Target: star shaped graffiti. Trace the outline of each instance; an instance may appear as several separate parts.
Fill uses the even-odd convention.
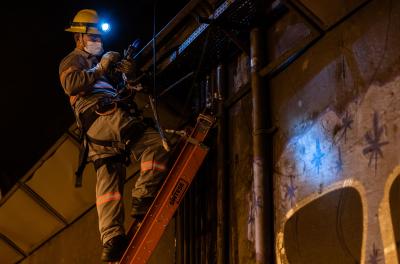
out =
[[[382,149],[383,146],[388,144],[390,142],[386,141],[381,142],[381,137],[384,130],[383,126],[379,127],[379,117],[377,112],[374,113],[373,122],[373,126],[372,131],[368,131],[365,135],[364,137],[368,144],[368,146],[363,149],[363,154],[366,155],[370,154],[369,159],[369,163],[368,165],[369,167],[374,159],[375,165],[375,174],[377,170],[377,165],[378,159],[379,157],[383,158],[383,154]]]
[[[255,219],[255,218],[263,206],[263,200],[261,196],[257,195],[254,189],[254,183],[253,181],[252,187],[252,191],[250,195],[249,197],[248,195],[249,206],[249,210],[248,223],[250,224],[254,223]]]
[[[296,196],[296,192],[298,188],[294,183],[294,178],[296,178],[292,175],[289,176],[290,180],[289,184],[285,184],[284,186],[285,190],[285,195],[284,199],[290,202],[291,206],[293,206],[295,202]]]
[[[255,210],[256,210],[253,203],[254,197],[253,199],[254,193],[253,191],[251,194],[251,198],[248,200],[250,200],[249,203],[249,211],[248,220],[248,224],[253,224],[255,220]]]
[[[256,195],[254,191],[253,190],[250,206],[250,212],[248,218],[248,224],[250,224],[254,223],[255,219],[255,218],[259,212],[259,211],[263,206],[263,202],[261,197],[260,196],[256,197]]]
[[[381,260],[380,251],[378,248],[377,249],[374,242],[373,245],[372,251],[369,256],[368,260],[368,264],[376,264],[380,263]]]
[[[322,160],[325,155],[326,154],[322,152],[320,145],[319,139],[317,139],[316,142],[316,151],[313,155],[313,158],[311,162],[317,170],[317,171],[319,175],[319,171],[322,165]]]
[[[347,111],[342,119],[342,133],[339,139],[339,140],[344,137],[345,141],[345,144],[347,141],[347,134],[348,130],[352,129],[352,124],[354,121],[351,116]]]

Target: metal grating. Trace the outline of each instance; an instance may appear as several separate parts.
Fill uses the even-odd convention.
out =
[[[201,24],[190,33],[187,38],[178,43],[169,45],[170,52],[166,52],[166,54],[171,54],[164,59],[157,62],[157,93],[159,94],[172,84],[183,77],[190,74],[190,78],[188,78],[172,89],[168,91],[167,97],[162,101],[169,102],[174,102],[168,106],[177,111],[186,115],[181,121],[183,123],[185,118],[191,118],[191,115],[196,115],[202,108],[203,102],[198,102],[199,96],[201,95],[204,84],[197,82],[202,78],[214,67],[222,61],[225,61],[231,58],[239,52],[249,53],[249,30],[255,25],[258,9],[259,1],[253,0],[228,0],[222,2],[209,17],[198,20],[208,22]]]
[[[224,32],[221,28],[228,28],[229,32],[246,45],[248,41],[248,29],[254,22],[256,15],[256,1],[252,0],[237,0],[235,1],[226,1],[217,8],[213,15],[208,18],[212,19],[216,19],[214,24],[201,24],[179,47],[167,60],[160,63],[158,78],[162,82],[170,82],[178,77],[177,74],[184,72],[195,71],[199,68],[203,71],[207,71],[214,65],[219,62],[221,58],[225,57],[239,50],[228,36]],[[200,67],[198,68],[200,59],[202,59]]]

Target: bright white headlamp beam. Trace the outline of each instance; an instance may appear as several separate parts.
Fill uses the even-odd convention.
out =
[[[101,25],[101,29],[103,32],[107,32],[110,31],[110,24],[108,23],[102,23]]]

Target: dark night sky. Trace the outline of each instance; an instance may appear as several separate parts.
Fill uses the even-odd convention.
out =
[[[63,32],[77,11],[84,8],[92,8],[97,10],[99,14],[108,18],[112,25],[112,31],[104,40],[105,50],[113,50],[121,52],[136,38],[141,38],[144,44],[150,40],[152,35],[153,11],[153,1],[148,0],[114,1],[48,1],[41,3],[35,0],[35,6],[24,6],[18,1],[14,1],[15,6],[2,11],[1,21],[3,26],[2,33],[0,64],[2,85],[1,108],[2,121],[1,132],[1,141],[3,152],[1,156],[0,187],[4,191],[9,189],[17,179],[23,176],[74,122],[74,118],[68,102],[68,98],[64,94],[58,79],[58,67],[60,60],[74,48],[74,44],[71,33]],[[157,32],[170,21],[189,0],[173,0],[171,1],[157,1]]]

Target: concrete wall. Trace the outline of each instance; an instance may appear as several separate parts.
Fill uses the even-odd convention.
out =
[[[230,235],[230,255],[231,263],[255,263],[253,244],[254,240],[254,228],[253,224],[255,210],[252,192],[252,171],[251,148],[251,134],[252,129],[251,116],[252,107],[250,93],[245,96],[228,110],[228,126],[229,144],[228,148],[229,172],[230,192],[229,196],[230,204],[230,225],[229,229]],[[228,94],[232,95],[244,86],[249,84],[249,60],[245,55],[241,55],[230,64],[229,71],[229,81],[228,85],[229,89]]]
[[[274,139],[275,174],[276,254],[278,263],[398,263],[397,250],[398,240],[398,184],[391,189],[400,171],[400,136],[399,132],[400,112],[399,102],[400,98],[400,1],[380,0],[372,1],[336,27],[329,31],[309,50],[270,82],[274,115],[273,116],[279,130]],[[289,30],[291,21],[278,23],[273,29]],[[275,44],[280,39],[273,39]]]

